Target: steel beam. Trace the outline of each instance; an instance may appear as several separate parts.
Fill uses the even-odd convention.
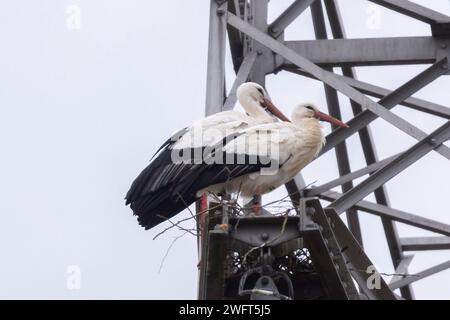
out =
[[[247,48],[246,54],[253,52],[257,53],[256,61],[255,61],[250,73],[250,80],[259,84],[265,88],[266,75],[269,62],[269,50],[261,44],[250,38],[250,48]],[[266,33],[268,28],[268,0],[250,0],[250,13],[248,16],[249,21],[252,23],[252,27],[262,32]],[[255,195],[252,200],[255,203],[261,203],[262,199],[261,195]]]
[[[411,275],[393,283],[389,284],[389,289],[394,290],[410,284],[422,279],[430,276],[442,271],[447,270],[450,266],[450,260],[435,266],[422,271],[413,275]]]
[[[427,113],[447,119],[450,119],[450,108],[434,103],[423,100],[417,98],[411,97],[400,103],[400,104],[415,110]],[[382,98],[391,94],[392,91],[384,88],[353,79],[343,76],[343,80],[350,85],[363,93],[367,94],[373,97]]]
[[[310,189],[306,191],[306,196],[311,197],[316,196],[324,192],[328,191],[349,181],[352,181],[367,174],[371,174],[391,162],[401,154],[401,153],[392,156],[385,159],[371,164],[363,168],[347,174],[328,182],[324,184]]]
[[[325,213],[329,220],[333,230],[333,232],[340,247],[342,254],[347,261],[347,264],[353,277],[358,284],[361,290],[369,299],[378,300],[395,300],[396,298],[381,276],[380,277],[380,288],[373,289],[367,288],[372,274],[368,272],[369,268],[374,266],[373,264],[364,252],[352,235],[348,230],[343,222],[333,209],[325,209]]]
[[[232,59],[235,72],[237,73],[243,60],[244,50],[242,35],[240,31],[228,25],[227,28],[229,42],[231,54]],[[242,18],[242,15],[240,5],[240,0],[228,0],[228,11]]]
[[[372,2],[413,18],[429,24],[433,24],[440,23],[450,22],[450,17],[447,16],[441,13],[420,5],[410,1],[404,0],[368,0]]]
[[[333,229],[332,222],[323,209],[318,199],[303,199],[300,206],[303,218],[300,224],[303,231],[305,243],[311,253],[311,257],[314,267],[320,275],[324,289],[327,293],[328,299],[351,300],[359,299],[359,295],[356,289],[352,279],[350,267],[340,244]],[[346,231],[359,249],[360,247],[346,227]]]
[[[395,270],[395,274],[391,279],[390,283],[393,283],[403,278],[402,274],[407,274],[408,272],[408,268],[411,262],[414,257],[414,255],[405,255],[401,261],[398,266]]]
[[[390,254],[394,267],[398,267],[399,264],[404,257],[401,246],[397,229],[393,221],[387,218],[381,217],[381,220],[385,234]],[[339,39],[347,38],[346,37],[344,26],[338,4],[333,0],[324,0],[332,33],[334,38]],[[370,165],[378,162],[378,159],[369,124],[358,131],[365,159],[367,164]],[[383,185],[374,191],[374,195],[377,203],[389,207],[389,198]],[[347,78],[356,80],[356,73],[352,67],[348,66],[344,66],[342,69],[343,76]],[[406,286],[401,289],[402,296],[406,299],[414,299],[414,294],[412,289],[410,286]],[[361,105],[355,102],[350,100],[352,109],[355,116],[363,111]]]
[[[310,6],[315,0],[296,0],[273,22],[269,25],[269,31],[273,37],[277,38],[290,24]]]
[[[223,106],[225,91],[225,53],[227,21],[228,3],[224,2],[221,4],[214,0],[210,0],[209,40],[208,51],[207,71],[206,90],[206,100],[205,113],[207,116],[221,111]]]
[[[443,74],[444,69],[443,68],[447,63],[447,59],[443,59],[430,67],[379,101],[379,105],[383,105],[387,111],[392,108],[400,102],[404,100]],[[338,144],[369,124],[377,118],[377,115],[367,109],[348,122],[350,128],[346,129],[338,129],[329,134],[326,138],[327,143],[326,144],[319,155],[320,156],[333,148]],[[423,131],[411,125],[408,132],[418,140],[422,139],[427,136]],[[435,150],[448,159],[450,159],[450,149],[444,145],[442,145],[435,149]]]
[[[253,67],[256,60],[256,53],[249,53],[244,59],[240,67],[235,80],[228,96],[224,104],[223,109],[224,111],[233,109],[236,103],[237,99],[236,92],[238,87],[245,82],[246,82],[250,75],[251,70]]]
[[[251,50],[258,53],[258,57],[250,76],[251,81],[258,83],[265,87],[265,79],[267,71],[268,65],[267,55],[270,54],[266,47],[252,39]],[[268,0],[250,0],[251,13],[251,17],[252,27],[255,28],[261,32],[266,33],[268,28],[267,20],[268,14]]]
[[[450,108],[445,106],[434,103],[413,97],[411,97],[398,104],[400,105],[408,107],[412,109],[447,119],[450,119]],[[378,98],[382,98],[392,93],[392,90],[381,87],[359,80],[346,76],[338,75],[341,79],[349,85],[367,95]],[[289,66],[283,66],[282,69],[283,70],[317,80],[309,74],[295,67]]]
[[[450,225],[445,224],[440,222],[392,208],[364,200],[362,200],[354,205],[358,210],[369,213],[403,223],[412,226],[437,233],[447,236],[450,236]],[[321,199],[332,202],[340,198],[342,194],[335,192],[326,192],[319,195]]]
[[[420,159],[432,150],[438,145],[450,139],[450,121],[448,121],[428,136],[414,145],[389,164],[379,170],[335,201],[329,206],[332,207],[339,213],[343,212],[365,197],[379,187]]]
[[[286,189],[290,198],[292,202],[295,206],[298,206],[303,195],[303,191],[306,187],[306,184],[304,179],[301,173],[298,173],[294,178],[285,184]]]
[[[400,239],[402,246],[403,251],[414,251],[437,250],[450,250],[450,237],[408,237]]]
[[[326,39],[328,38],[322,5],[320,1],[316,1],[311,6],[311,11],[316,39]],[[351,172],[350,163],[348,155],[347,146],[345,140],[336,146],[335,151],[339,174],[341,176],[345,175]],[[338,119],[342,120],[339,101],[337,91],[328,85],[324,84],[325,93],[329,114]],[[360,245],[363,246],[363,242],[358,214],[357,210],[350,208],[346,212],[347,221],[350,230],[357,240]],[[350,180],[342,184],[342,190],[344,193],[353,188],[353,182]],[[332,125],[333,131],[339,127],[337,125]],[[326,70],[333,72],[332,68],[327,67]]]
[[[262,44],[266,46],[274,52],[282,56],[299,67],[305,70],[326,84],[340,92],[370,111],[416,139],[421,139],[427,134],[411,124],[399,116],[391,112],[379,104],[373,101],[355,89],[340,80],[336,75],[321,68],[278,41],[232,14],[228,14],[228,23],[229,23]],[[450,159],[450,148],[443,145],[436,148],[436,151]],[[444,64],[441,68],[441,74],[446,72],[448,68],[447,59],[444,58],[433,66]],[[437,72],[432,74],[436,77]],[[446,65],[447,69],[442,70]]]
[[[396,37],[392,38],[345,39],[323,40],[314,40],[286,41],[285,45],[312,62],[323,67],[354,66],[395,65],[416,64],[425,64],[434,63],[437,58],[437,53],[440,46],[439,40],[432,37]],[[289,65],[291,60],[286,60],[284,64]]]
[[[387,243],[394,267],[398,269],[405,260],[404,254],[402,250],[401,244],[395,223],[387,217],[380,217],[386,237]],[[344,38],[346,37],[343,23],[338,5],[335,0],[324,0],[334,38]],[[359,130],[360,139],[367,164],[372,164],[377,162],[378,160],[369,125]],[[444,107],[440,108],[436,108],[430,103],[413,98],[409,98],[403,102],[405,105],[411,101],[413,103],[407,106],[414,108],[416,105],[418,110],[436,114],[435,110],[449,109]],[[384,186],[381,186],[374,191],[374,195],[377,203],[389,207],[389,199]],[[343,80],[348,79],[354,82],[359,82],[356,78],[356,74],[352,67],[345,66],[342,68],[343,76]],[[412,286],[408,285],[400,288],[401,296],[406,299],[414,299],[414,292]],[[357,88],[364,93],[368,94],[377,92],[382,94],[377,97],[381,98],[391,93],[389,90],[378,90],[383,88],[374,86],[370,86],[371,92],[364,92],[361,87]],[[355,102],[351,101],[352,108],[355,115],[362,112],[361,106]],[[404,268],[407,273],[407,266]]]

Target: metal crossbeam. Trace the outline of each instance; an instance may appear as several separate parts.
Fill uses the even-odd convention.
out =
[[[407,168],[432,150],[438,145],[450,139],[450,121],[440,127],[431,134],[410,148],[389,164],[379,170],[335,201],[329,206],[332,207],[339,213],[343,212],[365,197],[376,189]]]
[[[447,59],[443,59],[425,70],[390,94],[379,101],[379,104],[384,106],[386,110],[390,109],[425,86],[439,77],[443,72],[442,67],[447,64]],[[377,115],[370,111],[366,110],[353,118],[353,119],[347,122],[350,128],[346,129],[339,128],[331,133],[325,138],[327,142],[319,155],[320,156],[333,148],[338,144],[369,124],[377,118]],[[419,140],[427,136],[423,131],[415,127],[410,127],[410,134]],[[434,149],[449,160],[450,158],[450,149],[444,145]]]
[[[440,222],[392,208],[364,200],[362,200],[354,204],[354,205],[358,210],[373,214],[378,216],[387,218],[412,226],[444,235],[450,236],[450,225],[445,224]],[[321,199],[332,202],[337,200],[343,195],[337,192],[326,192],[319,195]]]
[[[399,103],[399,105],[405,106],[415,110],[427,113],[433,115],[441,117],[446,119],[450,119],[450,108],[414,97],[411,97]],[[337,75],[343,81],[349,85],[363,93],[373,97],[380,98],[390,95],[394,91],[381,87],[359,80],[352,78],[347,76]],[[317,80],[309,74],[295,67],[289,66],[283,66],[282,69],[283,70]]]
[[[246,56],[240,67],[235,80],[228,96],[224,104],[223,109],[224,111],[233,109],[236,103],[237,99],[236,93],[237,89],[242,83],[246,82],[249,77],[251,70],[253,67],[256,60],[256,53],[253,53]]]
[[[431,24],[446,22],[450,22],[450,17],[410,1],[404,0],[368,0],[377,4],[398,12],[418,20],[422,21],[426,23]]]
[[[403,278],[402,274],[407,274],[408,272],[408,268],[411,262],[414,257],[414,255],[405,255],[401,261],[398,266],[395,270],[395,274],[391,279],[390,283],[393,283]]]
[[[397,229],[393,221],[385,217],[381,217],[381,220],[386,238],[390,254],[394,267],[398,267],[399,263],[404,257],[401,246]],[[335,0],[326,0],[324,1],[332,32],[334,38],[339,39],[346,38],[344,26],[338,4]],[[358,131],[365,160],[368,165],[378,162],[378,159],[375,146],[369,125],[368,125]],[[377,203],[389,207],[389,198],[383,185],[374,191],[374,195]],[[347,78],[356,80],[356,72],[351,66],[344,66],[342,69],[343,76]],[[400,290],[403,298],[408,299],[413,299],[414,297],[413,289],[409,286],[405,286]],[[353,113],[355,116],[363,112],[362,106],[355,102],[350,100]]]
[[[420,99],[411,97],[400,103],[400,104],[413,109],[448,119],[450,119],[450,108],[437,104]],[[381,87],[370,84],[357,80],[342,76],[343,81],[344,81],[353,87],[368,95],[379,98],[382,98],[391,94],[392,94],[392,91]]]
[[[237,74],[240,67],[243,57],[244,52],[243,47],[244,45],[242,40],[242,35],[240,31],[228,25],[227,28],[229,42],[232,60],[234,69]],[[242,18],[243,16],[241,11],[240,0],[229,0],[228,3],[228,11]]]
[[[369,110],[373,113],[382,118],[404,132],[418,140],[426,136],[426,133],[411,124],[407,121],[393,113],[379,104],[373,101],[355,89],[340,80],[334,73],[324,70],[286,46],[282,43],[272,38],[263,32],[232,14],[228,14],[228,23],[267,47],[276,53],[282,56],[301,68],[305,70],[326,84],[340,92],[359,104],[364,108]],[[435,149],[450,160],[450,148],[443,145]],[[433,66],[442,64],[448,68],[447,59],[445,58]],[[441,73],[437,72],[433,73],[435,77],[433,80],[444,73],[441,66]]]
[[[311,5],[311,11],[316,39],[328,39],[324,16],[322,5],[319,0]],[[338,169],[340,176],[345,175],[351,172],[350,163],[346,142],[344,141],[336,146],[335,151],[337,161]],[[329,86],[324,84],[325,95],[329,112],[330,115],[338,119],[342,119],[337,91]],[[362,247],[363,244],[362,236],[357,209],[349,208],[346,213],[348,225],[350,230]],[[348,181],[342,184],[342,191],[346,192],[353,188],[353,181]],[[327,71],[333,72],[333,68],[326,68]],[[339,127],[335,125],[331,128],[336,129]]]
[[[273,22],[269,25],[269,31],[274,38],[278,37],[290,24],[310,6],[315,0],[296,0]]]
[[[411,275],[395,282],[389,284],[389,289],[393,290],[397,289],[409,284],[413,283],[417,281],[448,269],[450,268],[450,260],[435,266],[422,271],[413,275]]]
[[[216,1],[211,1],[210,11],[208,56],[207,67],[206,92],[206,97],[205,114],[210,115],[222,111],[222,108],[224,100],[225,78],[225,56],[226,34],[227,25],[226,21],[227,3],[226,1],[219,5]],[[217,12],[222,12],[222,15],[217,14]]]
[[[285,45],[293,50],[300,55],[316,64],[329,67],[346,66],[364,66],[387,65],[422,64],[434,63],[437,58],[437,48],[440,48],[440,41],[432,37],[397,37],[393,38],[346,39],[322,40],[285,41]],[[285,64],[289,66],[291,64],[288,59]]]
[[[346,259],[353,277],[358,284],[362,292],[370,299],[391,300],[396,300],[392,292],[380,276],[380,288],[372,289],[368,288],[367,284],[371,274],[367,272],[369,267],[373,267],[372,263],[352,235],[345,226],[345,225],[333,209],[326,209],[325,212],[332,225],[333,231],[341,249],[342,253]]]
[[[250,38],[251,51],[258,52],[258,57],[250,76],[251,81],[258,83],[263,86],[265,86],[266,67],[267,69],[269,64],[267,60],[269,52],[265,46],[257,42]],[[267,20],[268,14],[268,0],[261,0],[257,1],[251,1],[250,4],[251,10],[250,19],[253,25],[259,32],[266,33],[268,28]],[[238,27],[237,29],[243,32]]]
[[[373,173],[386,165],[391,162],[401,154],[402,153],[392,156],[380,161],[371,164],[363,168],[347,174],[340,177],[322,185],[307,190],[306,194],[311,197],[312,196],[316,196],[322,193],[330,190],[335,187],[339,186],[349,181],[352,181],[362,176]]]
[[[402,246],[403,251],[412,251],[435,250],[450,250],[450,237],[408,237],[400,239]]]

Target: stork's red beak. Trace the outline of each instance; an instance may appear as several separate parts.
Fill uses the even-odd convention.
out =
[[[325,121],[344,128],[349,128],[349,126],[341,121],[331,116],[326,114],[319,111],[316,111],[315,113],[315,117],[323,121]]]
[[[264,97],[262,104],[265,108],[275,116],[281,120],[283,121],[290,122],[292,122],[272,103],[269,99],[265,99]]]

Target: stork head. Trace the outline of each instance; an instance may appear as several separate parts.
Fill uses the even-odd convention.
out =
[[[256,83],[252,82],[248,82],[239,86],[237,90],[237,97],[239,102],[242,106],[248,115],[257,118],[263,118],[270,119],[269,115],[273,115],[283,121],[289,121],[278,108],[274,106],[270,100],[266,91],[262,86]]]
[[[349,126],[341,121],[320,111],[313,103],[305,103],[297,106],[294,109],[292,116],[293,123],[300,123],[302,120],[310,118],[311,119],[317,119],[320,121],[325,121],[344,128],[348,128]]]
[[[252,82],[246,82],[248,83],[244,83],[238,87],[237,92],[237,97],[240,103],[244,102],[245,104],[244,100],[249,99],[251,99],[260,103],[263,103],[264,99],[268,99],[267,93],[266,92],[264,88],[260,85],[256,83]]]

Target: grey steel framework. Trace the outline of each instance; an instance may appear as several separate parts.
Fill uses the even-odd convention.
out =
[[[358,215],[363,212],[380,216],[394,267],[398,274],[406,273],[413,256],[404,254],[409,251],[450,249],[450,225],[392,208],[384,184],[430,152],[434,151],[450,160],[450,148],[443,144],[450,139],[450,108],[412,97],[418,91],[441,76],[449,74],[448,60],[450,56],[450,17],[406,0],[368,0],[377,4],[423,22],[430,25],[431,36],[363,39],[346,39],[344,24],[336,0],[295,0],[274,22],[268,23],[268,0],[211,0],[207,79],[206,110],[207,115],[233,108],[236,101],[236,88],[242,83],[249,80],[265,85],[265,75],[286,71],[323,82],[329,113],[338,118],[342,117],[337,92],[349,97],[354,117],[348,122],[350,129],[337,128],[326,137],[327,142],[320,156],[334,149],[340,177],[322,185],[306,189],[301,174],[286,185],[293,202],[300,206],[298,212],[305,217],[312,207],[321,214],[313,220],[322,232],[323,239],[328,239],[326,235],[327,223],[320,220],[321,215],[333,221],[331,242],[335,241],[342,252],[345,243],[345,252],[339,256],[352,266],[348,269],[359,286],[360,294],[369,299],[387,299],[393,296],[391,290],[399,288],[403,299],[414,299],[412,283],[450,267],[450,261],[424,270],[414,277],[396,276],[387,287],[383,284],[382,293],[364,290],[361,280],[367,278],[366,274],[356,271],[371,264],[362,250],[363,245]],[[358,80],[353,66],[401,65],[405,64],[431,64],[428,68],[403,85],[393,91]],[[369,125],[378,116],[417,140],[416,144],[387,159],[378,160]],[[445,119],[446,123],[429,134],[390,111],[397,104]],[[316,40],[298,41],[284,41],[284,29],[307,9],[311,9]],[[207,261],[221,257],[207,255],[207,240],[200,242],[202,257],[199,293],[201,299],[215,296],[207,293],[212,269],[219,261]],[[367,167],[353,172],[350,167],[346,139],[357,133],[360,139]],[[434,237],[400,238],[395,223],[402,223],[437,233]],[[236,78],[228,94],[225,87],[225,63],[226,41],[229,41]],[[330,297],[354,297],[354,291],[340,293],[334,280],[320,278]],[[311,255],[317,254],[315,238],[308,236],[310,230],[306,227],[297,234],[310,242]],[[348,228],[336,217],[343,212],[347,213]],[[331,203],[323,210],[312,197]],[[352,180],[369,174],[363,182],[355,185]],[[375,196],[376,202],[362,200],[371,193]],[[342,187],[342,194],[330,190],[337,186]],[[326,17],[331,27],[331,35],[326,31]],[[334,74],[333,67],[341,68],[342,75]],[[346,288],[346,276],[341,274],[340,279]],[[377,103],[367,96],[379,98]],[[274,286],[267,278],[265,283]],[[254,291],[252,298],[259,298]],[[257,281],[255,288],[262,285]],[[214,297],[223,297],[222,293]]]

